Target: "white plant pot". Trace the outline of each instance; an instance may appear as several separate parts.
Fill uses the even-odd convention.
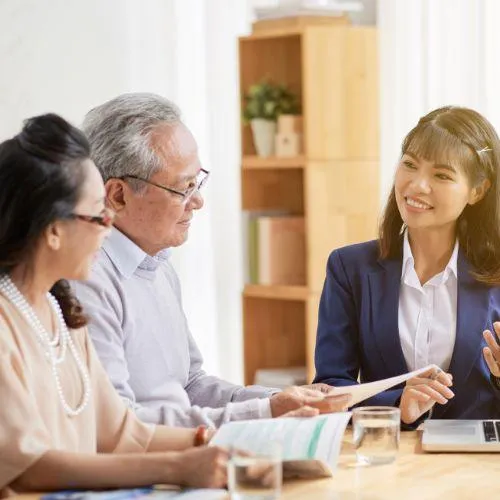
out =
[[[277,125],[275,121],[258,118],[251,120],[251,126],[255,148],[258,156],[265,157],[274,155],[275,134],[276,134]]]

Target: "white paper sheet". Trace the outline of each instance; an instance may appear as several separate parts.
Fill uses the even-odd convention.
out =
[[[432,369],[437,370],[441,370],[436,365],[432,364],[423,368],[398,376],[373,382],[362,384],[358,384],[347,386],[336,387],[332,394],[334,396],[344,394],[348,394],[352,396],[348,406],[353,406],[381,392],[391,388],[408,380]]]

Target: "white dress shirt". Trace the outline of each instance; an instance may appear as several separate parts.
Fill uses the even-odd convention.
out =
[[[399,300],[398,316],[399,334],[403,353],[409,370],[416,370],[432,363],[437,365],[445,371],[449,368],[455,344],[457,316],[457,272],[458,240],[456,243],[451,257],[445,269],[422,285],[415,271],[414,260],[406,231],[404,236],[402,273]]]
[[[182,308],[180,282],[169,260],[169,250],[163,251],[154,257],[149,256],[117,229],[113,228],[97,257],[89,281],[73,283],[76,293],[90,319],[89,330],[99,357],[116,389],[129,406],[134,408],[139,417],[146,422],[191,427],[201,424],[217,426],[230,420],[241,420],[257,418],[267,418],[271,416],[269,397],[275,390],[257,386],[241,387],[207,374],[202,369],[203,359],[191,334]]]

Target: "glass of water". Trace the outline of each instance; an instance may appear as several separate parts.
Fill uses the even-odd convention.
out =
[[[358,463],[371,465],[391,463],[395,460],[398,449],[400,436],[400,409],[392,407],[375,407],[359,407],[352,410],[353,439],[356,450],[356,454]]]
[[[270,442],[258,453],[249,452],[239,449],[231,449],[228,464],[228,488],[231,496],[231,500],[273,500],[278,499],[281,493],[282,481],[282,447],[280,443],[276,442]]]

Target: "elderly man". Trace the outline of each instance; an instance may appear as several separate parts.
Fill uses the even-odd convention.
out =
[[[348,401],[340,397],[325,397],[320,391],[295,387],[281,393],[259,386],[241,387],[208,375],[202,369],[202,357],[190,332],[182,307],[180,285],[176,274],[169,260],[169,249],[185,243],[194,213],[204,205],[200,191],[209,174],[200,165],[196,142],[188,129],[182,122],[178,108],[166,99],[152,94],[125,94],[91,110],[85,118],[83,127],[91,143],[93,158],[105,181],[108,205],[117,213],[115,226],[96,259],[90,281],[73,285],[78,296],[90,318],[90,333],[101,360],[112,382],[120,394],[144,421],[188,427],[204,424],[217,427],[225,421],[279,416],[307,405],[320,406],[323,412],[342,409]]]

